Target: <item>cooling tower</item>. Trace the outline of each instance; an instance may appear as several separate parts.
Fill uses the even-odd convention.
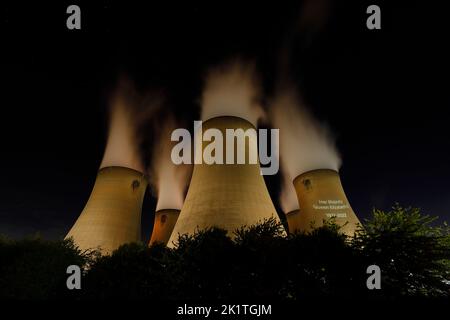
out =
[[[250,165],[248,160],[243,164],[219,164],[195,164],[187,195],[179,217],[169,241],[168,245],[172,247],[179,234],[193,234],[196,230],[216,226],[227,230],[229,235],[233,236],[232,232],[244,225],[252,225],[265,219],[272,217],[279,220],[274,206],[270,197],[260,170],[259,162]],[[251,123],[239,117],[221,116],[203,122],[203,132],[212,127],[221,131],[223,136],[224,154],[226,154],[225,141],[226,129],[255,129]],[[249,155],[247,145],[246,149],[246,160]],[[203,151],[207,144],[203,143]],[[237,149],[235,142],[235,157]],[[250,139],[256,139],[255,135]]]
[[[147,179],[141,172],[131,169],[123,167],[106,167],[99,170],[95,184],[89,199],[83,211],[76,222],[65,238],[73,237],[75,243],[83,250],[93,248],[99,248],[103,254],[109,254],[121,245],[126,243],[140,241],[141,229],[141,214],[142,204],[147,184]]]
[[[360,223],[352,209],[344,192],[338,172],[330,169],[320,169],[307,172],[300,175],[293,180],[301,210],[298,221],[300,230],[307,231],[311,231],[311,223],[316,227],[323,225],[323,221],[335,217],[335,222],[342,227],[340,231],[350,236],[353,236],[358,224]]]
[[[149,242],[149,246],[156,242],[167,244],[171,235],[181,210],[175,209],[162,209],[155,212],[155,217],[153,229],[151,238]]]
[[[286,218],[287,220],[289,233],[294,233],[301,230],[300,223],[300,210],[298,209],[296,210],[291,211],[287,213],[286,214]]]

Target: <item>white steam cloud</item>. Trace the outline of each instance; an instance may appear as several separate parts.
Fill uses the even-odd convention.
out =
[[[327,127],[318,123],[306,108],[299,95],[293,86],[287,86],[279,90],[272,102],[270,112],[271,118],[274,128],[280,129],[280,155],[284,180],[291,182],[299,175],[308,171],[319,169],[330,169],[338,171],[341,161],[333,139]],[[292,207],[287,204],[291,203],[292,196],[284,192],[290,192],[290,188],[284,188],[279,201],[284,204],[288,210]]]
[[[282,183],[280,195],[280,200],[279,198],[281,208],[285,214],[286,213],[291,212],[291,211],[299,209],[299,205],[297,197],[294,186],[292,182],[292,180],[287,178],[287,175],[283,175],[282,179]]]
[[[157,201],[156,210],[167,209],[181,209],[184,202],[184,194],[191,172],[191,166],[184,164],[176,165],[172,162],[171,155],[172,148],[176,142],[171,142],[171,135],[173,130],[177,128],[175,120],[172,116],[168,116],[166,120],[157,132],[157,141],[155,141],[153,148],[151,165],[150,170],[150,180],[157,197]]]
[[[203,121],[220,116],[236,116],[247,120],[256,126],[258,119],[262,117],[264,113],[259,103],[260,92],[254,66],[251,64],[245,64],[239,61],[233,62],[210,70],[207,76],[201,102],[202,108],[202,113],[201,117]]]
[[[139,149],[139,141],[136,129],[136,117],[135,108],[129,97],[124,89],[120,88],[111,101],[109,119],[109,129],[106,147],[100,168],[112,166],[121,166],[144,172],[144,168]]]

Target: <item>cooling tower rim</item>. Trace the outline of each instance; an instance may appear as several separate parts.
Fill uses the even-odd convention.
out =
[[[225,115],[221,116],[217,116],[209,118],[205,120],[201,120],[203,121],[203,124],[205,124],[210,121],[224,119],[238,119],[247,123],[251,126],[251,127],[256,129],[256,126],[248,120],[244,118],[236,116],[228,115]]]
[[[307,175],[324,172],[329,172],[334,174],[339,175],[339,172],[336,170],[327,168],[325,169],[316,169],[310,170],[300,174],[295,178],[294,178],[293,182],[295,185],[296,181],[296,180],[300,179],[305,176]]]
[[[180,213],[181,211],[181,209],[163,208],[165,209],[161,209],[155,210],[155,214],[164,213],[164,212],[171,213]]]
[[[298,214],[300,213],[300,209],[296,209],[292,210],[284,214],[287,216]]]
[[[107,167],[103,167],[98,170],[98,173],[103,172],[109,170],[117,170],[128,171],[141,176],[147,180],[148,180],[148,175],[138,170],[127,167],[121,166],[105,166]]]

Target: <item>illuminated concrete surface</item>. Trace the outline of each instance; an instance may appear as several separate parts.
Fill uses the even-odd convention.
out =
[[[141,218],[142,204],[147,184],[147,178],[141,172],[131,169],[123,167],[106,167],[99,170],[95,184],[89,199],[84,209],[75,223],[65,238],[72,237],[81,250],[95,248],[99,248],[103,254],[109,254],[121,245],[126,243],[140,241],[141,237]]]
[[[180,210],[174,209],[162,209],[155,212],[155,217],[153,229],[150,241],[149,242],[149,246],[156,242],[159,242],[165,244],[168,242],[173,230],[180,213]]]
[[[294,233],[301,230],[300,223],[300,210],[298,209],[296,210],[291,211],[287,213],[286,214],[286,221],[287,219],[289,233]]]
[[[227,230],[229,235],[233,236],[232,232],[244,225],[252,225],[265,219],[272,217],[279,221],[278,216],[260,171],[260,163],[250,164],[246,160],[246,164],[195,164],[187,195],[179,217],[167,246],[173,246],[173,242],[178,238],[178,234],[193,234],[196,230],[216,226]],[[241,129],[246,130],[255,127],[249,122],[238,117],[224,116],[211,119],[203,123],[203,130],[215,128],[221,131],[225,138],[225,129]],[[248,154],[249,147],[246,147],[246,159],[249,159]],[[226,154],[226,143],[224,137],[223,145]],[[235,158],[237,148],[235,143]],[[203,150],[207,144],[203,143]],[[255,137],[249,139],[256,139]]]
[[[334,217],[337,224],[342,226],[341,232],[346,234],[352,236],[360,222],[353,211],[343,189],[338,172],[328,169],[320,169],[307,172],[296,177],[293,182],[295,187],[301,212],[298,219],[298,227],[302,230],[307,231],[311,231],[311,224],[318,227],[323,225],[323,220],[327,220]]]

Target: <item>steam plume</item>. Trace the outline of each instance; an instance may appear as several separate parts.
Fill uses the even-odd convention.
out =
[[[290,212],[294,210],[298,210],[299,206],[297,197],[294,186],[291,179],[288,178],[287,175],[283,175],[282,179],[282,183],[280,197],[280,206],[284,213],[286,213]]]
[[[271,103],[270,114],[274,127],[280,129],[280,157],[282,169],[283,181],[279,202],[285,213],[298,209],[298,204],[292,183],[299,174],[315,169],[327,168],[335,170],[339,169],[341,161],[333,140],[327,128],[316,121],[306,107],[292,84],[291,75],[293,68],[292,62],[294,55],[294,45],[300,44],[301,52],[309,47],[315,37],[325,26],[330,16],[332,4],[329,0],[305,0],[301,6],[298,18],[287,33],[280,49],[278,60],[278,74],[275,95]],[[300,39],[300,43],[295,43]]]
[[[214,117],[223,116],[235,116],[243,118],[255,125],[259,119],[264,115],[263,110],[258,103],[260,93],[257,79],[253,65],[244,64],[238,60],[209,71],[202,97],[202,120],[204,121]]]
[[[272,103],[271,112],[271,117],[274,127],[280,129],[280,158],[283,169],[284,179],[291,182],[300,174],[315,169],[332,169],[338,171],[341,161],[333,140],[327,128],[317,122],[306,108],[304,104],[292,85],[281,88],[276,95]],[[288,197],[284,195],[281,197]]]
[[[171,135],[173,130],[177,128],[175,120],[172,115],[168,115],[166,120],[161,127],[155,123],[154,128],[157,132],[156,137],[157,141],[154,142],[150,172],[150,178],[153,189],[158,199],[157,201],[156,210],[167,209],[181,209],[184,201],[184,192],[187,185],[191,170],[191,166],[184,164],[176,165],[172,162],[171,155],[172,148],[176,142],[171,142]]]
[[[111,166],[120,166],[129,168],[144,172],[144,168],[139,150],[139,139],[136,128],[136,105],[132,98],[133,94],[131,89],[128,85],[122,84],[117,91],[110,103],[109,128],[106,147],[100,168]]]

